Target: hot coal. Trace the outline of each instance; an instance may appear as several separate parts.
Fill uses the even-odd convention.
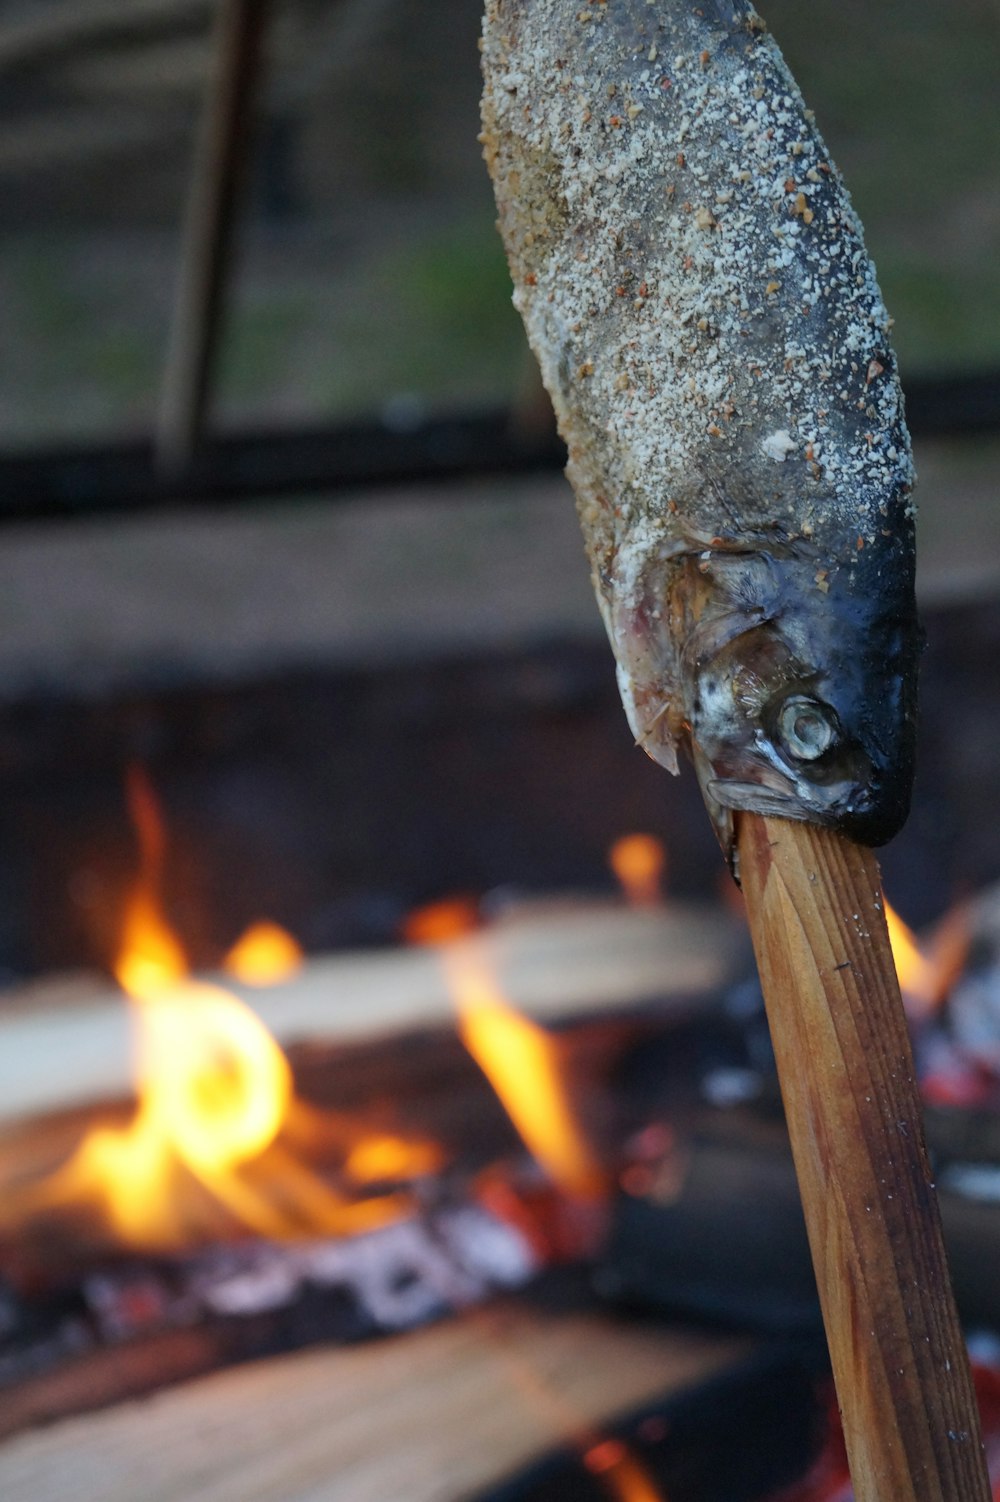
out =
[[[100,1353],[155,1347],[174,1333],[200,1331],[202,1340],[193,1342],[189,1370],[176,1371],[176,1361],[164,1363],[163,1383],[204,1368],[207,1353],[215,1366],[321,1341],[347,1342],[405,1330],[479,1303],[498,1291],[524,1287],[539,1270],[539,1258],[522,1232],[473,1200],[459,1199],[353,1238],[288,1244],[248,1241],[170,1258],[135,1257],[88,1271],[74,1285],[47,1297],[25,1299],[8,1287],[0,1289],[0,1388],[11,1390],[76,1362],[84,1379],[59,1409],[64,1413],[94,1405],[87,1374]],[[10,1432],[26,1401],[23,1394],[8,1407],[0,1432]]]

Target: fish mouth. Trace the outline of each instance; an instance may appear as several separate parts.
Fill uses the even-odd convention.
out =
[[[775,786],[771,781],[732,780],[714,777],[706,782],[705,789],[716,802],[734,811],[754,812],[846,829],[851,822],[864,823],[872,813],[871,801],[866,789],[853,781],[845,780],[826,785],[809,782],[805,787],[789,776],[787,789]]]
[[[720,778],[704,759],[696,756],[703,796],[718,837],[735,876],[737,872],[734,813],[743,812],[778,817],[835,829],[866,844],[882,843],[887,836],[883,833],[877,812],[872,809],[867,790],[848,780],[824,787],[812,785],[804,793],[789,776],[784,787],[774,786],[778,776],[776,769],[762,769],[767,780],[756,781]]]
[[[716,803],[729,810],[758,813],[802,820],[816,819],[816,812],[805,809],[793,795],[779,792],[761,783],[751,782],[736,782],[712,779],[705,784],[704,791]]]
[[[761,781],[721,776],[698,743],[693,741],[691,748],[696,773],[705,804],[721,846],[728,859],[733,874],[737,876],[737,860],[734,812],[747,812],[821,823],[836,822],[835,818],[825,817],[825,810],[811,806],[798,794],[793,781],[775,768],[760,766]]]
[[[749,812],[775,816],[835,829],[845,836],[867,846],[882,846],[897,833],[905,817],[906,802],[878,796],[876,790],[849,781],[826,787],[810,785],[808,796],[794,790],[782,791],[764,782],[740,781],[709,777],[701,785],[724,849],[732,836],[732,812]]]

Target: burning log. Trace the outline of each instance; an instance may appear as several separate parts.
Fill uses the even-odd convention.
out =
[[[731,975],[744,951],[745,935],[737,922],[707,907],[677,901],[653,910],[583,900],[537,906],[461,941],[461,948],[474,963],[487,965],[511,1003],[541,1023],[554,1024],[611,1007],[641,1009],[655,1002],[680,1013],[705,1003]],[[7,994],[0,1022],[0,1122],[127,1094],[131,1087],[129,1021],[121,992],[91,977],[79,977],[29,985]],[[310,957],[296,973],[264,989],[232,986],[280,1042],[321,1041],[350,1043],[444,1023],[455,1016],[440,949],[428,947]]]
[[[541,1270],[587,1254],[604,1225],[603,1211],[591,1198],[605,1176],[596,1148],[588,1147],[568,1109],[578,1090],[586,1096],[591,1118],[606,1073],[649,1024],[615,1020],[578,1026],[550,1056],[540,1056],[541,1037],[501,1035],[502,1050],[518,1053],[527,1094],[542,1107],[540,1142],[530,1112],[512,1110],[541,1164],[566,1180],[559,1193],[527,1157],[480,1070],[451,1029],[346,1047],[314,1045],[291,1053],[300,1119],[254,1162],[230,1166],[230,1188],[173,1170],[166,1203],[135,1193],[135,1220],[116,1228],[100,1215],[105,1186],[73,1177],[96,1134],[81,1114],[24,1124],[0,1154],[0,1176],[10,1184],[12,1162],[30,1182],[4,1194],[5,1235],[0,1240],[0,1432],[99,1404],[232,1362],[314,1341],[346,1341],[402,1329],[484,1300],[498,1289],[520,1286]],[[127,1144],[135,1123],[126,1110],[99,1122],[99,1135]],[[264,1239],[236,1217],[249,1204],[252,1218],[266,1209],[278,1228],[278,1239]],[[322,1234],[324,1207],[337,1191],[339,1235]],[[301,1225],[281,1225],[282,1214],[303,1195]],[[561,1098],[555,1091],[557,1061],[572,1083]],[[555,1150],[547,1135],[555,1121],[569,1141]]]
[[[456,1201],[415,1218],[400,1219],[362,1236],[284,1246],[256,1242],[210,1247],[185,1257],[110,1264],[83,1276],[77,1288],[27,1303],[8,1294],[4,1311],[6,1329],[0,1348],[0,1439],[35,1424],[122,1400],[250,1358],[321,1342],[351,1344],[373,1335],[402,1332],[484,1301],[490,1294],[524,1285],[539,1271],[539,1258],[522,1233],[475,1202]]]
[[[749,0],[691,6],[634,1],[580,8],[551,0],[488,0],[484,38],[484,137],[516,299],[556,410],[627,714],[639,744],[671,771],[687,748],[721,842],[741,874],[772,1026],[855,1485],[860,1501],[988,1497],[973,1395],[951,1291],[922,1133],[913,1067],[873,858],[852,841],[880,844],[900,828],[908,808],[913,765],[916,658],[912,469],[886,313],[850,202],[784,62]]]
[[[146,779],[133,773],[128,792],[141,855],[138,878],[125,906],[114,970],[134,1009],[138,1106],[86,1124],[75,1118],[23,1124],[1,1144],[0,1266],[10,1294],[0,1337],[0,1376],[7,1429],[116,1393],[118,1378],[148,1386],[160,1351],[167,1379],[306,1338],[351,1341],[364,1334],[398,1331],[523,1283],[546,1264],[586,1253],[602,1225],[608,1173],[598,1146],[579,1129],[563,1065],[578,1059],[577,1086],[602,1076],[642,1022],[590,1023],[563,1045],[509,1005],[491,960],[495,931],[435,949],[437,984],[455,1019],[428,1053],[399,1035],[381,1045],[375,1079],[358,1068],[359,1049],[331,1049],[321,1071],[314,1038],[297,1073],[315,1084],[306,1094],[291,1062],[254,1013],[229,990],[191,978],[183,949],[166,920],[161,891],[167,832]],[[227,965],[248,983],[273,981],[302,960],[287,936],[260,925],[236,946]],[[440,1095],[451,1128],[429,1137],[427,1120],[408,1120],[403,1082],[420,1097],[441,1080],[426,1078],[427,1063],[454,1076]],[[662,916],[645,850],[637,898],[659,927]],[[487,1078],[537,1166],[530,1165],[486,1087]],[[557,942],[553,953],[565,1000],[565,948]],[[432,926],[423,914],[424,937],[443,938],[441,913]],[[454,1079],[455,1051],[466,1064],[464,1078]],[[391,1087],[391,1111],[378,1102]],[[194,1320],[205,1338],[189,1337]]]

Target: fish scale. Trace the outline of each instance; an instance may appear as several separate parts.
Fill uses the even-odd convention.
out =
[[[746,809],[827,824],[874,845],[892,836],[906,817],[912,776],[919,629],[914,600],[913,466],[886,310],[849,196],[782,56],[755,9],[743,0],[701,4],[614,0],[582,7],[559,0],[487,0],[483,43],[483,141],[519,310],[557,414],[601,610],[617,663],[623,703],[638,744],[673,771],[679,748],[689,752],[723,846],[732,852],[732,810]]]

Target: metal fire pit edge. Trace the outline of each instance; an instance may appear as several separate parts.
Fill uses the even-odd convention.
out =
[[[719,1377],[636,1410],[601,1430],[601,1438],[620,1442],[671,1502],[761,1502],[802,1476],[817,1453],[825,1431],[828,1368],[822,1342],[790,1341],[768,1345]],[[607,1502],[609,1491],[598,1472],[589,1471],[579,1451],[564,1446],[480,1496],[476,1502]]]

